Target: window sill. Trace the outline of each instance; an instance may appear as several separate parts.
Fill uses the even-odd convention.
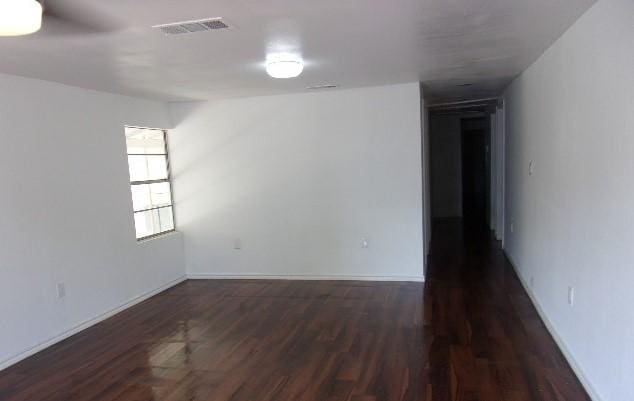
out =
[[[141,238],[136,240],[137,244],[141,244],[145,243],[150,242],[172,236],[176,234],[179,234],[179,232],[175,230],[169,230],[171,231],[167,231],[147,237]]]

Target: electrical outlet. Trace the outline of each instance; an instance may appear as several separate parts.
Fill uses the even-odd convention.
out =
[[[237,250],[241,250],[242,248],[242,242],[240,238],[236,238],[238,239],[234,239],[233,245],[233,249]]]
[[[514,221],[511,221],[510,226],[510,232],[513,233],[514,233]]]
[[[568,302],[569,306],[574,306],[574,300],[575,292],[574,287],[570,286],[568,288]]]
[[[369,246],[369,241],[367,237],[362,237],[361,240],[361,247],[364,248],[368,248]]]
[[[66,292],[65,283],[61,282],[63,283],[59,283],[56,285],[57,297],[59,299],[63,298],[66,296]]]

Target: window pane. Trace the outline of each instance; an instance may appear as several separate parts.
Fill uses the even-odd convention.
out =
[[[174,228],[173,214],[172,207],[168,207],[159,209],[160,227],[161,231],[166,231],[173,230]]]
[[[170,182],[164,182],[162,183],[158,183],[150,184],[150,192],[152,204],[155,207],[171,205],[172,204]]]
[[[149,185],[145,184],[143,185],[132,185],[131,187],[133,206],[133,210],[136,211],[148,209],[152,207],[151,202],[150,192]]]
[[[171,205],[172,201],[171,199],[170,186],[170,182],[164,182],[160,183],[147,184],[133,185],[131,186],[134,211],[138,211],[158,207]]]
[[[165,149],[164,132],[161,130],[136,128],[126,127],[126,139],[128,154],[165,154]]]
[[[160,232],[159,214],[158,209],[149,210],[149,211],[137,212],[134,215],[136,234],[136,239],[141,238],[153,235]]]
[[[131,181],[141,181],[163,179],[167,179],[167,165],[166,156],[128,156],[130,176]]]

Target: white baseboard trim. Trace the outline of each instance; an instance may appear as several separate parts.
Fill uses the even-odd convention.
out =
[[[534,294],[527,282],[525,281],[517,267],[517,265],[508,253],[504,251],[505,256],[509,261],[527,294],[531,300],[541,319],[544,324],[561,351],[568,363],[590,397],[594,401],[603,401],[583,372],[580,366],[575,359],[563,340],[558,333],[550,320],[547,316],[540,303]]]
[[[148,299],[153,296],[186,280],[188,277],[182,276],[155,289],[135,297],[121,305],[117,307],[79,324],[70,329],[63,332],[44,342],[38,344],[23,351],[18,354],[0,362],[0,371],[25,359],[55,344],[115,315],[120,312]]]
[[[215,273],[192,273],[187,275],[188,279],[198,280],[211,279],[254,279],[285,280],[330,281],[369,281],[404,282],[424,282],[424,276],[363,276],[335,275],[277,275],[255,274],[237,274]]]

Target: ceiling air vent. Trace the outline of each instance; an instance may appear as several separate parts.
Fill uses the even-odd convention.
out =
[[[212,18],[210,19],[205,19],[199,20],[178,22],[153,26],[152,28],[159,29],[164,33],[168,35],[186,34],[199,32],[217,30],[230,28],[229,24],[221,18]]]

